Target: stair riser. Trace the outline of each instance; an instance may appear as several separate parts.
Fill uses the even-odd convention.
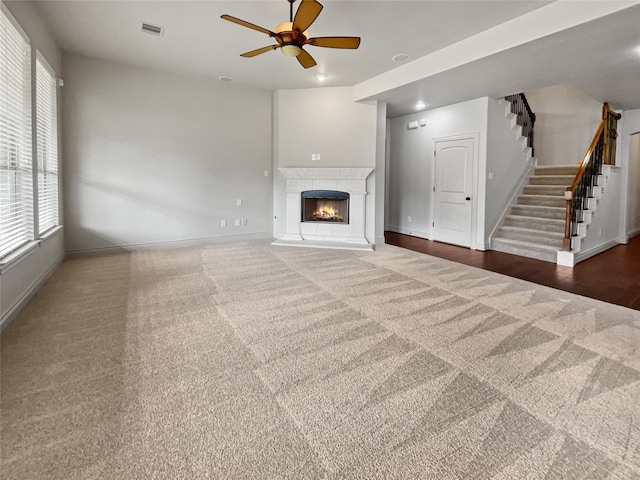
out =
[[[546,261],[556,263],[557,253],[553,253],[544,251],[539,251],[526,247],[522,247],[511,245],[505,245],[500,243],[497,238],[492,244],[492,249],[498,251],[522,256]]]
[[[511,207],[511,215],[520,215],[532,217],[545,218],[564,220],[566,215],[565,210],[560,208],[555,209],[553,208],[548,208],[530,205],[515,205]]]
[[[570,186],[573,180],[573,177],[565,176],[558,176],[544,175],[542,176],[534,176],[530,177],[529,184],[532,185],[557,185]]]
[[[566,186],[552,186],[530,185],[526,185],[523,190],[523,194],[530,195],[537,195],[558,196],[562,196],[564,199],[564,194],[566,190]]]
[[[532,220],[525,217],[518,217],[514,218],[506,218],[504,224],[504,225],[537,230],[560,233],[564,233],[564,224],[548,222],[544,220]]]
[[[497,233],[496,238],[505,238],[540,244],[550,246],[557,247],[558,249],[562,248],[562,238],[558,238],[556,234],[550,238],[549,234],[553,234],[558,232],[538,231],[540,232],[523,232],[500,228]]]
[[[549,197],[535,196],[531,197],[523,196],[518,196],[518,204],[523,205],[545,206],[556,207],[565,207],[566,203],[564,197]]]

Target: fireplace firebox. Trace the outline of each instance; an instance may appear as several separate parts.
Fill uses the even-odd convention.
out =
[[[301,192],[302,206],[302,222],[312,222],[349,223],[349,193],[345,192],[329,190],[312,190]]]

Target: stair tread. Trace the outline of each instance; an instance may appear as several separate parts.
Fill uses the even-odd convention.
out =
[[[534,229],[514,226],[504,225],[499,228],[511,231],[516,231],[524,233],[532,233],[543,234],[546,236],[564,238],[564,234],[562,233],[543,230]]]
[[[512,219],[523,219],[542,220],[546,222],[549,222],[556,223],[564,225],[566,220],[562,219],[557,219],[542,217],[536,217],[525,215],[518,215],[510,214],[505,216],[505,218]]]
[[[517,204],[512,206],[512,207],[525,208],[539,208],[544,209],[561,210],[565,210],[565,207],[555,207],[543,205],[535,205],[521,204]]]
[[[531,198],[536,197],[534,198],[551,199],[556,199],[560,198],[564,199],[564,195],[544,195],[530,194],[527,193],[519,195],[519,197],[524,197]]]
[[[532,175],[531,178],[539,178],[558,177],[565,177],[569,179],[573,179],[575,176],[576,175],[566,174],[553,174],[551,175]]]
[[[499,237],[495,237],[492,241],[496,241],[499,243],[504,243],[526,247],[531,248],[539,249],[551,252],[557,252],[559,249],[556,247],[537,243]]]
[[[563,165],[538,165],[534,168],[541,169],[547,169],[551,170],[554,169],[558,169],[573,168],[577,170],[580,166],[577,164],[567,164]]]

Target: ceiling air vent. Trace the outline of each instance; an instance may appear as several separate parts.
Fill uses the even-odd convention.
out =
[[[142,25],[142,29],[141,27],[142,32],[152,35],[158,36],[162,36],[163,34],[164,28],[160,26],[155,25],[148,23],[143,22]]]

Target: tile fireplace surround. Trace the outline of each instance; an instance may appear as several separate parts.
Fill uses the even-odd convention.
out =
[[[366,239],[365,232],[366,217],[365,213],[366,179],[374,169],[368,168],[279,168],[280,172],[286,177],[286,233],[280,235],[273,243],[274,245],[301,246],[366,250],[373,250],[373,245]],[[301,192],[309,190],[334,190],[349,193],[349,224],[317,222],[301,222]]]

